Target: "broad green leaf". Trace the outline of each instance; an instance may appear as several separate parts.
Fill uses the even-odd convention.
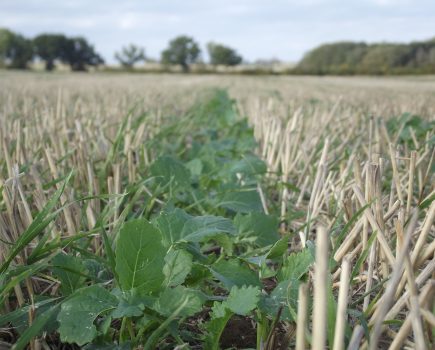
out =
[[[267,172],[267,166],[264,161],[259,158],[258,156],[254,155],[246,155],[243,159],[236,162],[230,167],[230,172],[234,174],[238,173],[246,176],[259,175],[263,174]]]
[[[308,271],[310,266],[312,265],[314,261],[313,257],[311,253],[308,249],[305,249],[300,252],[290,254],[285,260],[283,265],[277,275],[279,281],[289,280],[290,279],[294,279],[298,280]]]
[[[190,186],[190,173],[188,169],[179,161],[169,156],[162,156],[152,163],[151,168],[150,166],[151,175],[156,177],[158,183],[162,186],[167,186],[170,182],[172,186],[177,187],[186,187]]]
[[[198,177],[202,174],[203,168],[203,164],[201,160],[197,158],[196,158],[194,159],[193,159],[187,163],[186,162],[186,166],[189,170],[193,177]]]
[[[255,189],[250,190],[242,189],[242,190],[230,192],[224,194],[222,199],[218,206],[237,212],[243,213],[256,212],[262,212],[263,208],[260,197],[258,193]]]
[[[143,313],[143,305],[138,305],[129,303],[126,299],[122,298],[116,308],[112,311],[111,315],[113,318],[134,317],[138,317],[142,315]]]
[[[53,258],[52,264],[54,265],[53,270],[53,274],[59,279],[61,283],[60,288],[64,296],[72,294],[75,290],[83,286],[85,279],[83,276],[86,270],[84,265],[82,261],[75,257],[70,255],[60,253]]]
[[[259,304],[261,310],[268,315],[273,318],[278,314],[280,308],[283,308],[281,315],[282,320],[294,321],[296,316],[298,295],[299,281],[295,279],[290,279],[279,283],[275,288],[270,295],[263,296]]]
[[[118,302],[115,296],[99,285],[94,285],[83,289],[79,290],[66,301],[62,303],[60,312],[57,318],[60,324],[59,331],[62,342],[71,343],[75,343],[81,346],[92,341],[97,335],[97,330],[94,324],[95,319],[102,313],[113,309],[117,306]]]
[[[116,248],[116,269],[122,289],[126,291],[134,288],[139,292],[143,294],[149,294],[155,292],[160,289],[164,278],[163,269],[166,250],[163,246],[162,241],[162,236],[159,230],[144,219],[138,219],[125,223],[122,227]]]
[[[278,241],[280,237],[278,233],[278,218],[273,216],[258,212],[253,212],[246,215],[241,215],[239,214],[235,217],[234,222],[240,236],[247,237],[255,237],[255,242],[258,246],[263,247],[273,244]]]
[[[223,302],[223,305],[234,313],[240,315],[245,316],[257,307],[259,300],[260,291],[259,287],[248,286],[237,287],[232,287],[229,295],[226,301]]]
[[[210,349],[215,350],[219,349],[219,340],[226,325],[234,313],[244,316],[248,315],[253,310],[257,307],[259,301],[260,289],[257,287],[248,287],[244,286],[240,288],[233,286],[227,299],[222,302],[215,302],[212,308],[211,317],[210,321],[205,324],[205,328],[208,332],[205,341],[205,349]]]
[[[279,240],[274,244],[266,255],[267,260],[268,259],[275,259],[280,257],[286,252],[288,248],[289,238],[287,235]]]
[[[164,284],[169,287],[173,287],[183,283],[186,277],[190,273],[192,266],[192,255],[186,252],[185,250],[180,249],[178,250],[172,250],[166,255],[165,260],[165,264],[163,268],[163,272],[165,276],[165,280]]]
[[[182,286],[178,286],[174,288],[166,288],[161,295],[155,304],[153,308],[155,310],[164,316],[169,316],[175,312],[185,301],[187,297],[187,301],[181,311],[179,311],[178,315],[186,317],[192,316],[202,310],[202,305],[205,300],[198,291],[194,290],[188,289]]]
[[[222,282],[226,289],[230,290],[234,286],[240,287],[244,286],[261,286],[258,275],[247,266],[242,264],[236,259],[232,259],[230,260],[222,260],[212,265],[210,269],[212,273],[215,278]]]
[[[183,228],[181,236],[183,240],[191,242],[202,242],[212,238],[220,234],[224,234],[235,235],[235,228],[231,220],[222,217],[212,216],[199,216],[197,217],[193,217],[186,221]]]
[[[132,345],[130,341],[127,341],[120,344],[109,343],[99,344],[89,344],[82,349],[87,350],[130,350],[132,349]]]
[[[224,329],[233,314],[230,310],[222,306],[222,303],[215,302],[215,304],[213,307],[211,315],[211,319],[205,324],[205,328],[207,332],[205,339],[205,350],[219,350],[219,340]]]
[[[182,233],[184,225],[188,220],[192,218],[191,216],[187,214],[184,210],[176,208],[168,212],[164,211],[155,219],[155,223],[161,232],[163,237],[163,242],[166,247],[168,247],[178,241],[182,238]]]

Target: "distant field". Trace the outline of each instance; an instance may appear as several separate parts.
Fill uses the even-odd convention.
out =
[[[435,77],[338,77],[252,76],[29,73],[0,71],[0,347],[60,348],[119,349],[225,349],[229,348],[284,349],[432,348],[434,326],[435,146]]]

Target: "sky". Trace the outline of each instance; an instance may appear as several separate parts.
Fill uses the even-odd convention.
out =
[[[322,43],[347,40],[373,42],[387,41],[405,42],[435,38],[435,0],[218,0],[30,0],[0,0],[0,27],[5,27],[29,37],[42,33],[62,33],[73,36],[82,35],[88,39],[109,63],[114,61],[114,53],[126,44],[133,43],[145,48],[147,56],[157,59],[170,40],[180,34],[192,36],[201,44],[203,51],[207,42],[214,41],[236,48],[246,61],[276,58],[294,63],[302,58],[304,53]]]

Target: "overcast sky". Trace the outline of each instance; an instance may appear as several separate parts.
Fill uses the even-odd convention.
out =
[[[113,62],[113,53],[123,45],[131,42],[145,47],[148,56],[158,58],[170,39],[180,34],[190,35],[197,39],[203,47],[209,41],[221,42],[238,49],[245,59],[252,61],[259,58],[277,58],[288,61],[297,61],[310,49],[321,43],[342,40],[405,42],[415,40],[423,40],[435,37],[435,0],[218,0],[60,0],[0,0],[0,27],[6,27],[30,37],[42,32],[60,32],[70,35],[85,35],[108,62]]]

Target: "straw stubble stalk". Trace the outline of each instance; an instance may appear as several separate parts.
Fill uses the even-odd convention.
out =
[[[417,221],[418,215],[418,211],[416,210],[413,215],[408,227],[404,241],[403,246],[396,262],[393,266],[392,274],[385,292],[383,296],[380,300],[380,307],[372,317],[375,321],[370,340],[369,349],[372,350],[376,350],[382,330],[382,325],[390,307],[393,302],[393,299],[403,271],[403,265],[404,259],[408,251],[408,247],[410,243],[411,237]]]
[[[327,231],[324,227],[318,227],[317,231],[316,246],[316,254],[314,280],[314,296],[313,319],[312,350],[324,350],[326,345],[327,319],[327,297],[328,265],[328,251],[329,239]]]
[[[307,317],[308,295],[308,285],[305,283],[301,283],[299,287],[298,298],[297,322],[296,339],[296,350],[306,350],[305,339],[305,334],[307,327]]]
[[[345,329],[347,322],[347,311],[348,301],[349,285],[351,269],[349,257],[345,257],[342,262],[341,269],[340,286],[338,300],[336,321],[334,337],[334,341],[333,350],[343,350],[345,346],[345,341],[344,337],[345,333]]]

